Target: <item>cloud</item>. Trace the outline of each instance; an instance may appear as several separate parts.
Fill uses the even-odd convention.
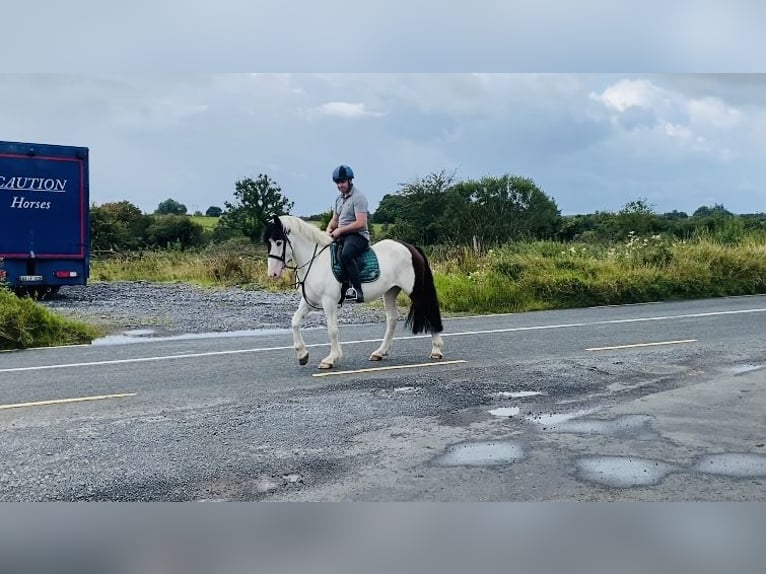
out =
[[[600,92],[591,92],[590,98],[602,104],[609,113],[610,120],[615,130],[613,140],[628,146],[632,153],[646,157],[656,157],[658,161],[679,161],[686,153],[689,157],[700,156],[722,162],[729,162],[738,155],[732,148],[732,129],[740,125],[744,114],[740,109],[725,102],[722,98],[698,93],[693,95],[675,89],[673,81],[667,88],[657,84],[647,78],[626,78],[613,83]]]
[[[628,79],[620,81],[604,90],[601,94],[592,93],[591,98],[602,103],[608,108],[615,110],[619,112],[623,112],[633,107],[646,108],[653,108],[662,98],[662,92],[648,80],[641,79],[637,80]]]
[[[356,103],[335,101],[337,102],[328,102],[323,104],[317,108],[318,112],[323,115],[354,119],[370,117],[380,117],[386,115],[382,112],[378,112],[367,109],[367,106],[363,103]]]
[[[716,128],[729,129],[735,127],[739,124],[743,114],[737,109],[728,105],[720,99],[711,97],[707,97],[702,99],[693,99],[688,102],[688,109],[690,117],[690,121],[695,124],[704,125],[708,125]]]
[[[695,210],[703,196],[739,212],[766,211],[766,185],[761,156],[766,140],[766,98],[762,96],[766,77],[617,74],[165,74],[0,75],[0,122],[5,140],[86,145],[91,149],[91,195],[96,203],[127,199],[149,212],[168,196],[201,211],[231,198],[235,180],[267,173],[277,181],[301,215],[327,210],[337,191],[328,175],[339,162],[352,165],[373,209],[385,194],[396,192],[399,183],[439,171],[456,169],[459,179],[509,173],[534,179],[566,213],[614,209],[645,195],[661,210]]]

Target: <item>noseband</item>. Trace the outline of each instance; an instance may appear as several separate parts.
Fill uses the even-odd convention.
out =
[[[269,251],[268,258],[276,259],[284,264],[286,268],[295,269],[287,266],[286,255],[286,247],[289,242],[289,238],[285,234],[285,239],[283,243],[282,250],[282,255],[273,255]],[[290,242],[291,249],[292,251],[292,245]]]

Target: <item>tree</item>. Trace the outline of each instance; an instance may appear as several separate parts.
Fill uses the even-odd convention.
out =
[[[183,215],[187,214],[187,207],[174,199],[170,198],[159,204],[155,212],[156,215]]]
[[[390,237],[424,245],[431,245],[443,241],[443,222],[442,215],[445,209],[445,198],[448,191],[454,184],[455,174],[443,171],[435,172],[407,184],[400,184],[399,196],[390,196],[386,203],[382,202],[377,211],[383,210],[382,215],[386,222],[393,224],[390,230]],[[381,219],[376,217],[375,222],[381,222]]]
[[[641,235],[658,231],[657,217],[652,206],[648,202],[646,198],[641,198],[626,203],[623,207],[617,214],[615,220],[615,225],[617,230],[618,238],[623,238],[628,236],[632,232],[636,234]]]
[[[405,219],[407,210],[406,202],[406,198],[398,194],[385,194],[382,198],[377,209],[371,217],[371,222],[383,224],[386,223],[391,224],[395,223],[399,220]]]
[[[205,215],[209,217],[220,217],[223,212],[223,210],[219,207],[213,206],[211,206],[206,210]]]
[[[551,238],[558,230],[561,224],[560,212],[555,202],[539,189],[531,179],[508,175],[497,177],[484,177],[478,181],[471,180],[458,183],[450,191],[446,203],[445,220],[441,227],[446,229],[452,242],[485,245],[498,244],[523,238]]]
[[[320,229],[325,230],[329,223],[332,218],[334,211],[332,206],[329,209],[316,215],[309,218],[311,220],[318,220]]]
[[[280,186],[267,175],[261,173],[256,179],[246,178],[236,182],[234,194],[236,202],[232,203],[228,201],[224,202],[226,210],[220,217],[217,228],[239,232],[251,239],[254,243],[259,241],[266,222],[276,216],[288,214],[295,204],[283,195]]]
[[[148,226],[146,234],[146,240],[149,245],[161,248],[175,247],[183,249],[199,245],[202,243],[204,230],[202,226],[189,218],[182,215],[162,215],[154,217],[152,223]]]
[[[667,212],[662,215],[662,217],[668,220],[673,221],[685,220],[689,217],[686,212],[680,211],[674,209],[672,212]]]
[[[725,208],[723,204],[716,204],[712,207],[708,206],[702,206],[695,210],[693,214],[694,217],[721,216],[728,216],[733,214]]]
[[[147,228],[150,224],[151,216],[143,214],[138,207],[127,201],[107,203],[100,206],[92,205],[90,212],[91,248],[96,250],[105,249],[136,249],[143,246]]]

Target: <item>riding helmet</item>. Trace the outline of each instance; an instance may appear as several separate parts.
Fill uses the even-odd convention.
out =
[[[351,167],[346,165],[340,165],[334,169],[332,176],[333,181],[336,183],[347,180],[353,179],[354,175],[353,171]]]

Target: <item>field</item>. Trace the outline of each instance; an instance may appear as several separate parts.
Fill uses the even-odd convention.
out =
[[[200,225],[207,230],[212,230],[217,224],[219,219],[218,217],[198,216],[191,215],[189,216],[192,221]]]

